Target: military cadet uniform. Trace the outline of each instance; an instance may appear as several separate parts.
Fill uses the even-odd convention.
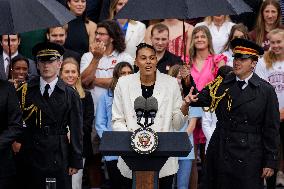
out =
[[[245,88],[238,85],[242,82],[237,81],[236,75],[232,73],[223,78],[219,77],[202,90],[198,96],[198,102],[191,102],[191,106],[210,107],[209,111],[215,111],[218,120],[216,128],[213,134],[208,147],[204,171],[204,175],[201,180],[201,189],[264,189],[262,176],[263,168],[268,168],[277,169],[279,137],[279,110],[277,97],[273,87],[268,83],[253,73]],[[232,43],[234,55],[235,58],[247,58],[263,54],[263,50],[255,44],[247,40],[241,39],[235,39]]]
[[[58,189],[71,189],[71,177],[68,173],[68,167],[79,169],[83,168],[82,159],[82,130],[83,126],[82,117],[81,102],[79,96],[74,89],[68,86],[59,78],[55,85],[54,90],[48,98],[44,97],[40,90],[40,78],[38,77],[23,85],[17,90],[20,102],[23,113],[23,117],[25,128],[24,137],[21,138],[22,147],[20,153],[23,158],[23,170],[22,180],[25,187],[29,189],[45,189],[46,182],[46,178],[56,178],[56,185]],[[61,46],[51,43],[41,43],[34,47],[33,52],[37,59],[54,61],[56,59],[61,57],[64,51]],[[70,130],[70,143],[67,137],[68,126]]]

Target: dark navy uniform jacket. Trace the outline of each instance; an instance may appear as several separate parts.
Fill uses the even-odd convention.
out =
[[[40,92],[40,79],[38,77],[19,88],[18,93],[21,103],[21,107],[23,111],[23,118],[25,126],[24,137],[21,138],[22,147],[20,152],[28,169],[34,178],[35,186],[39,188],[43,187],[45,178],[53,177],[57,178],[57,182],[61,181],[61,185],[56,186],[60,188],[69,188],[71,179],[68,175],[68,168],[70,167],[79,169],[83,168],[82,159],[82,147],[83,141],[82,137],[83,125],[82,110],[80,97],[74,89],[68,86],[59,78],[54,90],[47,101]],[[70,133],[70,142],[68,141],[67,134],[67,127],[69,127]]]
[[[279,129],[280,119],[278,101],[274,88],[267,82],[261,79],[255,74],[250,78],[246,87],[241,91],[237,85],[236,76],[232,73],[227,76],[222,82],[217,91],[216,96],[221,96],[228,89],[226,94],[219,103],[215,111],[218,120],[217,125],[209,144],[206,159],[205,171],[201,186],[202,189],[256,189],[263,189],[263,180],[261,176],[263,168],[277,169],[279,137]],[[198,96],[198,102],[190,104],[193,106],[209,107],[212,100],[208,86],[202,90]]]

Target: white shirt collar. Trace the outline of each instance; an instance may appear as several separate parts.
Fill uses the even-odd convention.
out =
[[[8,57],[10,56],[3,51],[3,59],[6,60],[6,58],[10,58]],[[11,54],[11,59],[18,55],[19,54],[17,50],[12,56]]]
[[[55,87],[58,80],[58,77],[55,78],[52,82],[48,83],[41,77],[40,78],[40,88],[41,94],[43,94],[45,89],[46,84],[49,84],[50,86],[49,91],[48,89],[49,96],[51,95],[54,90]]]
[[[246,79],[242,80],[236,76],[236,80],[239,81],[246,81],[244,82],[248,83],[248,81],[253,75],[253,71]]]
[[[113,57],[111,56],[117,57],[119,54],[120,53],[116,50],[112,51],[113,52],[109,55],[106,56],[108,57]]]
[[[245,81],[245,83],[242,88],[243,90],[248,84],[249,79],[253,76],[253,72],[249,75],[251,76],[249,76],[245,79],[243,80],[239,80],[241,79],[236,76],[236,80],[239,81]]]

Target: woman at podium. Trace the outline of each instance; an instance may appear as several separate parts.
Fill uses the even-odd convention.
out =
[[[155,113],[154,123],[148,127],[157,132],[172,132],[181,129],[184,123],[185,117],[188,113],[188,104],[184,103],[181,96],[179,86],[176,79],[168,75],[160,73],[156,68],[157,62],[156,51],[154,47],[145,43],[142,43],[137,46],[135,64],[139,68],[139,72],[134,74],[122,77],[119,79],[114,92],[114,97],[112,109],[112,127],[114,131],[130,131],[132,132],[142,127],[137,122],[137,118],[134,106],[134,102],[137,97],[143,97],[147,99],[154,97],[157,101],[157,110]],[[159,172],[159,188],[166,189],[171,189],[174,175],[177,173],[178,167],[178,159],[174,157],[170,157]],[[122,175],[130,179],[132,178],[132,172],[123,160],[119,158],[118,163],[118,167]]]

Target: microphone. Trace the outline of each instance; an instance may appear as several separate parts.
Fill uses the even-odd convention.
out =
[[[140,125],[141,118],[143,117],[145,109],[146,109],[146,99],[144,97],[140,96],[136,98],[134,102],[134,108],[136,113],[137,119],[137,123]]]
[[[152,125],[153,123],[154,125],[154,119],[156,116],[156,114],[158,110],[158,102],[156,98],[154,97],[149,97],[148,99],[147,97],[146,104],[146,108],[147,116],[145,116],[148,123],[148,118],[151,118],[151,122],[148,126]]]

